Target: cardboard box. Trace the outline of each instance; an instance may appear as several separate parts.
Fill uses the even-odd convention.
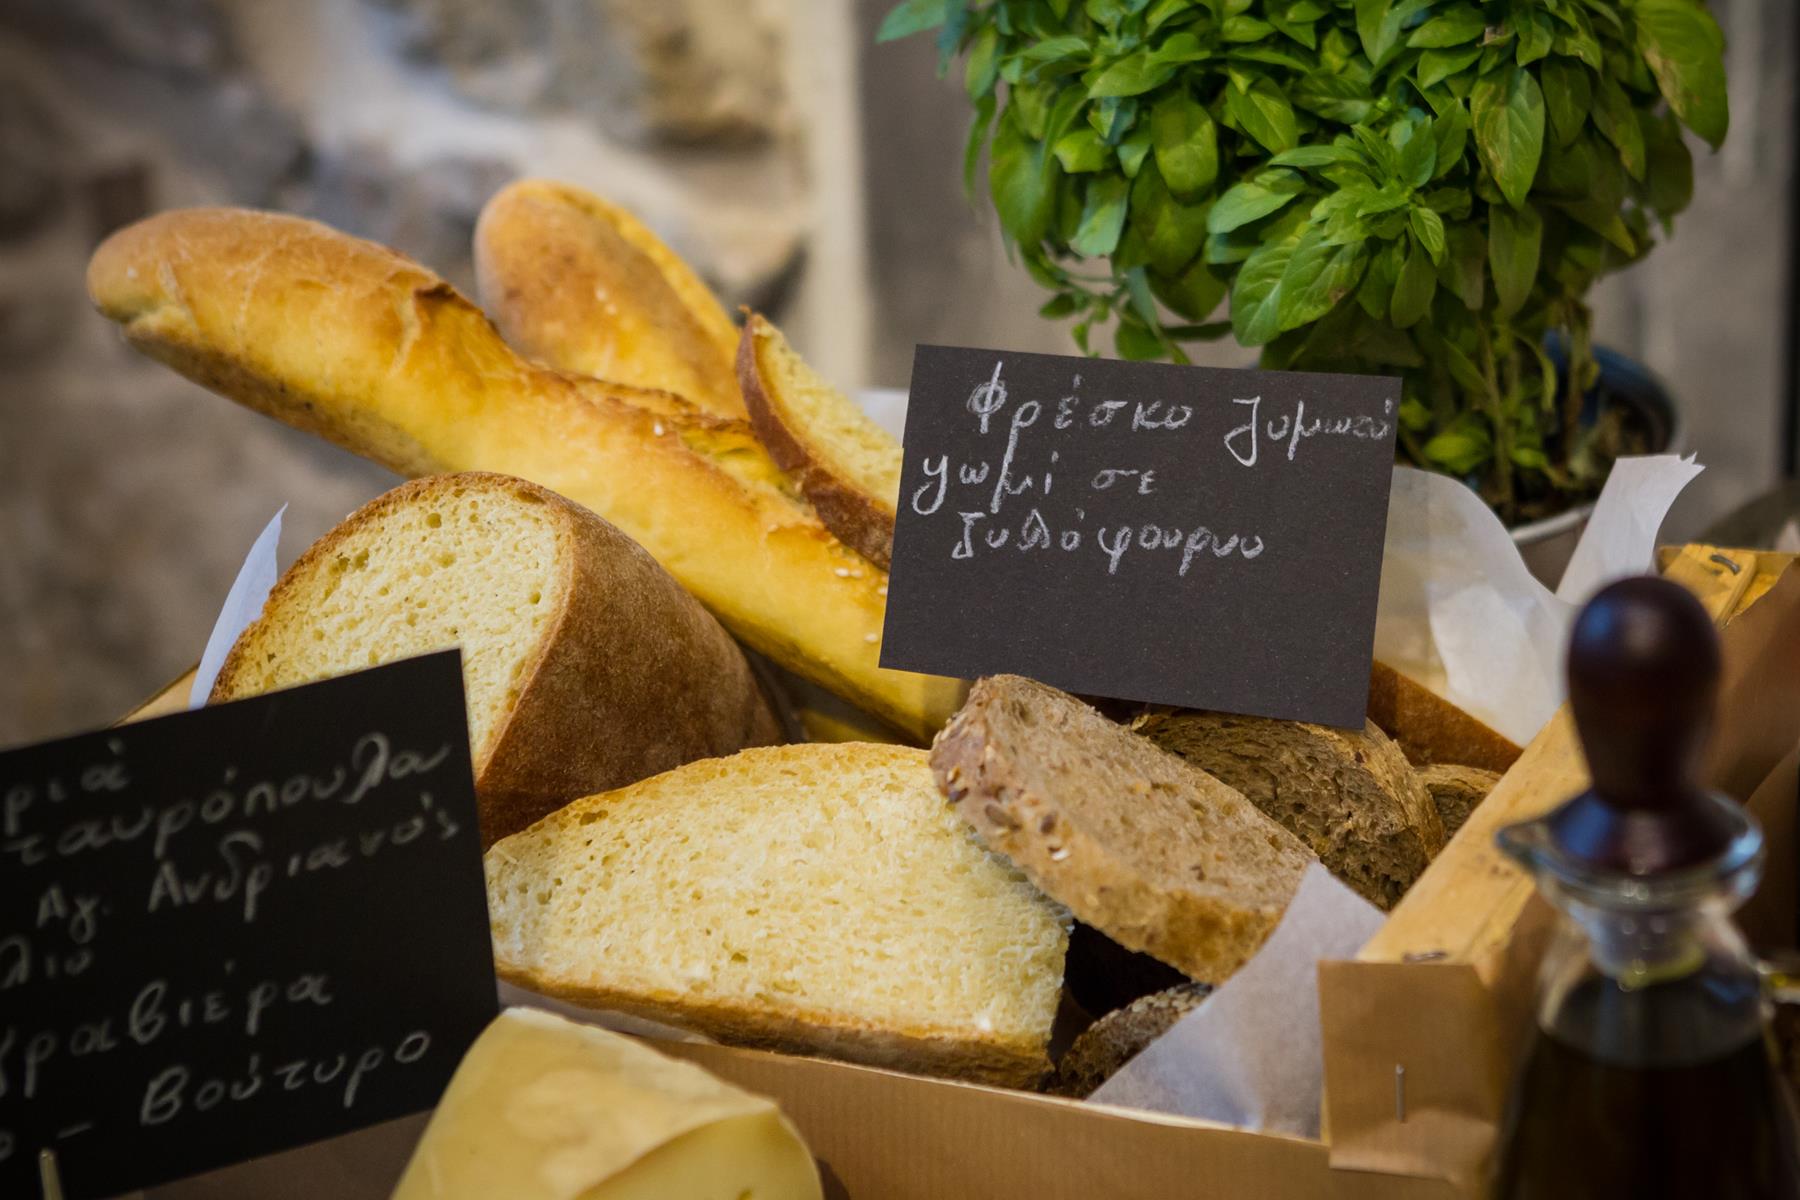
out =
[[[1551,922],[1530,881],[1492,848],[1499,826],[1538,815],[1585,786],[1585,769],[1566,710],[1540,734],[1355,961],[1320,965],[1325,1063],[1324,1140],[1307,1140],[826,1061],[697,1043],[663,1044],[662,1048],[776,1100],[799,1126],[826,1171],[828,1196],[861,1200],[1054,1200],[1059,1197],[1149,1200],[1187,1194],[1248,1200],[1436,1200],[1480,1196],[1515,1058],[1528,1027],[1536,963]],[[1792,944],[1795,903],[1794,813],[1800,740],[1800,575],[1789,556],[1690,547],[1664,553],[1664,571],[1693,589],[1724,627],[1725,679],[1711,768],[1714,785],[1753,804],[1770,835],[1770,875],[1744,918],[1762,942]],[[373,1197],[397,1176],[420,1126],[412,1120],[271,1160],[153,1195],[159,1199],[255,1194],[275,1200],[304,1178],[343,1178],[345,1155],[353,1155]],[[180,681],[147,702],[133,718],[180,709],[188,688]]]

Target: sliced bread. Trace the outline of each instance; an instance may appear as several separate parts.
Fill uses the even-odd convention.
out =
[[[1437,764],[1421,768],[1419,775],[1437,810],[1445,830],[1446,838],[1453,835],[1460,829],[1476,806],[1492,791],[1501,778],[1501,774],[1476,768],[1445,764]]]
[[[1049,1090],[1054,1094],[1085,1099],[1151,1043],[1171,1029],[1183,1016],[1200,1006],[1213,990],[1208,984],[1189,982],[1139,997],[1127,1005],[1106,1014],[1078,1036],[1058,1062],[1057,1071]]]
[[[231,700],[449,647],[460,647],[484,845],[514,832],[575,797],[623,785],[691,760],[782,740],[780,725],[735,642],[643,549],[594,514],[534,484],[499,474],[469,473],[429,477],[397,487],[358,511],[310,548],[280,580],[259,618],[239,637],[214,684],[211,700]]]
[[[1300,722],[1186,710],[1160,710],[1138,718],[1131,728],[1234,788],[1305,842],[1330,871],[1380,908],[1390,909],[1442,847],[1445,833],[1431,798],[1397,746],[1370,722],[1359,732]]]
[[[1441,763],[1476,767],[1503,774],[1522,753],[1522,748],[1472,715],[1394,668],[1377,660],[1372,670],[1368,718],[1393,739],[1416,767]]]
[[[696,1029],[724,1041],[1015,1086],[1031,1085],[1048,1069],[1047,1044],[1058,1003],[1066,944],[1065,914],[1009,864],[985,851],[938,794],[923,749],[851,743],[791,745],[698,762],[621,790],[581,800],[491,848],[486,856],[490,917],[500,976],[542,994]]]
[[[937,737],[930,760],[940,786],[989,847],[1014,861],[1046,892],[1127,949],[1144,951],[1196,979],[1220,983],[1256,952],[1278,921],[1313,856],[1295,836],[1219,780],[1100,715],[1068,694],[1018,676],[992,676],[976,682],[964,707]]]
[[[754,429],[776,463],[793,476],[824,524],[846,544],[885,570],[890,564],[902,468],[902,447],[852,400],[823,379],[792,348],[778,329],[759,314],[749,313],[737,354],[738,378]]]

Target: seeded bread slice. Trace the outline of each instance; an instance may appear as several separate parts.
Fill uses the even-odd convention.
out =
[[[1132,729],[1238,790],[1267,815],[1298,835],[1331,871],[1381,909],[1391,908],[1444,845],[1444,830],[1431,798],[1397,746],[1370,722],[1359,732],[1293,721],[1184,710],[1150,712],[1134,721]]]
[[[1080,1099],[1090,1095],[1151,1043],[1171,1029],[1186,1014],[1199,1006],[1214,990],[1208,984],[1191,982],[1140,997],[1126,1006],[1105,1015],[1076,1038],[1059,1062],[1049,1092]]]
[[[1007,856],[1051,896],[1126,948],[1149,953],[1194,978],[1220,982],[1252,956],[1273,929],[1313,856],[1300,841],[1223,783],[1107,719],[1067,694],[1018,676],[992,676],[977,682],[963,708],[937,736],[930,758],[938,783],[989,848]]]
[[[1437,809],[1447,837],[1454,835],[1466,821],[1473,810],[1496,786],[1501,776],[1494,772],[1471,767],[1440,764],[1422,768],[1419,775]]]

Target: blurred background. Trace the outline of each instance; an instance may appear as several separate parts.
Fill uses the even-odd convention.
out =
[[[927,341],[1073,353],[1065,325],[1038,319],[1039,289],[1008,261],[992,217],[961,193],[960,162],[968,111],[958,72],[940,82],[929,39],[874,45],[888,0],[0,0],[0,747],[109,722],[194,662],[245,549],[276,509],[287,503],[283,562],[395,479],[382,470],[211,396],[129,350],[84,298],[85,258],[108,230],[166,206],[222,202],[297,211],[399,248],[471,291],[470,235],[482,202],[510,178],[540,174],[587,186],[634,209],[712,281],[728,304],[751,303],[774,316],[816,365],[845,387],[906,385],[914,343]],[[1670,242],[1595,294],[1600,341],[1646,363],[1667,381],[1686,419],[1685,445],[1708,468],[1671,514],[1664,539],[1689,538],[1792,473],[1795,452],[1794,245],[1795,76],[1800,27],[1794,0],[1712,0],[1728,36],[1733,130],[1722,153],[1699,155],[1695,201]],[[1246,366],[1253,356],[1227,343],[1205,361]]]

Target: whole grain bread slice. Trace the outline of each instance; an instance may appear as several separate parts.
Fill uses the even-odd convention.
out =
[[[1379,907],[1390,910],[1442,847],[1445,833],[1432,799],[1397,746],[1370,722],[1359,732],[1294,721],[1186,710],[1159,710],[1137,718],[1132,729],[1238,790],[1267,815],[1298,835],[1333,873]]]
[[[1419,776],[1437,809],[1447,837],[1452,836],[1460,829],[1476,806],[1490,793],[1500,780],[1500,774],[1478,768],[1447,764],[1437,764],[1421,768]]]
[[[1106,1014],[1078,1036],[1058,1062],[1057,1070],[1048,1090],[1054,1094],[1085,1099],[1155,1040],[1171,1029],[1181,1018],[1204,1002],[1214,989],[1205,983],[1189,982],[1139,997],[1127,1005]]]
[[[1237,791],[1106,718],[1067,694],[1018,676],[991,676],[976,683],[965,705],[937,737],[930,758],[937,782],[988,847],[1010,858],[1047,893],[1127,949],[1142,950],[1197,979],[1220,982],[1255,953],[1277,922],[1313,855],[1294,835],[1262,814]]]

